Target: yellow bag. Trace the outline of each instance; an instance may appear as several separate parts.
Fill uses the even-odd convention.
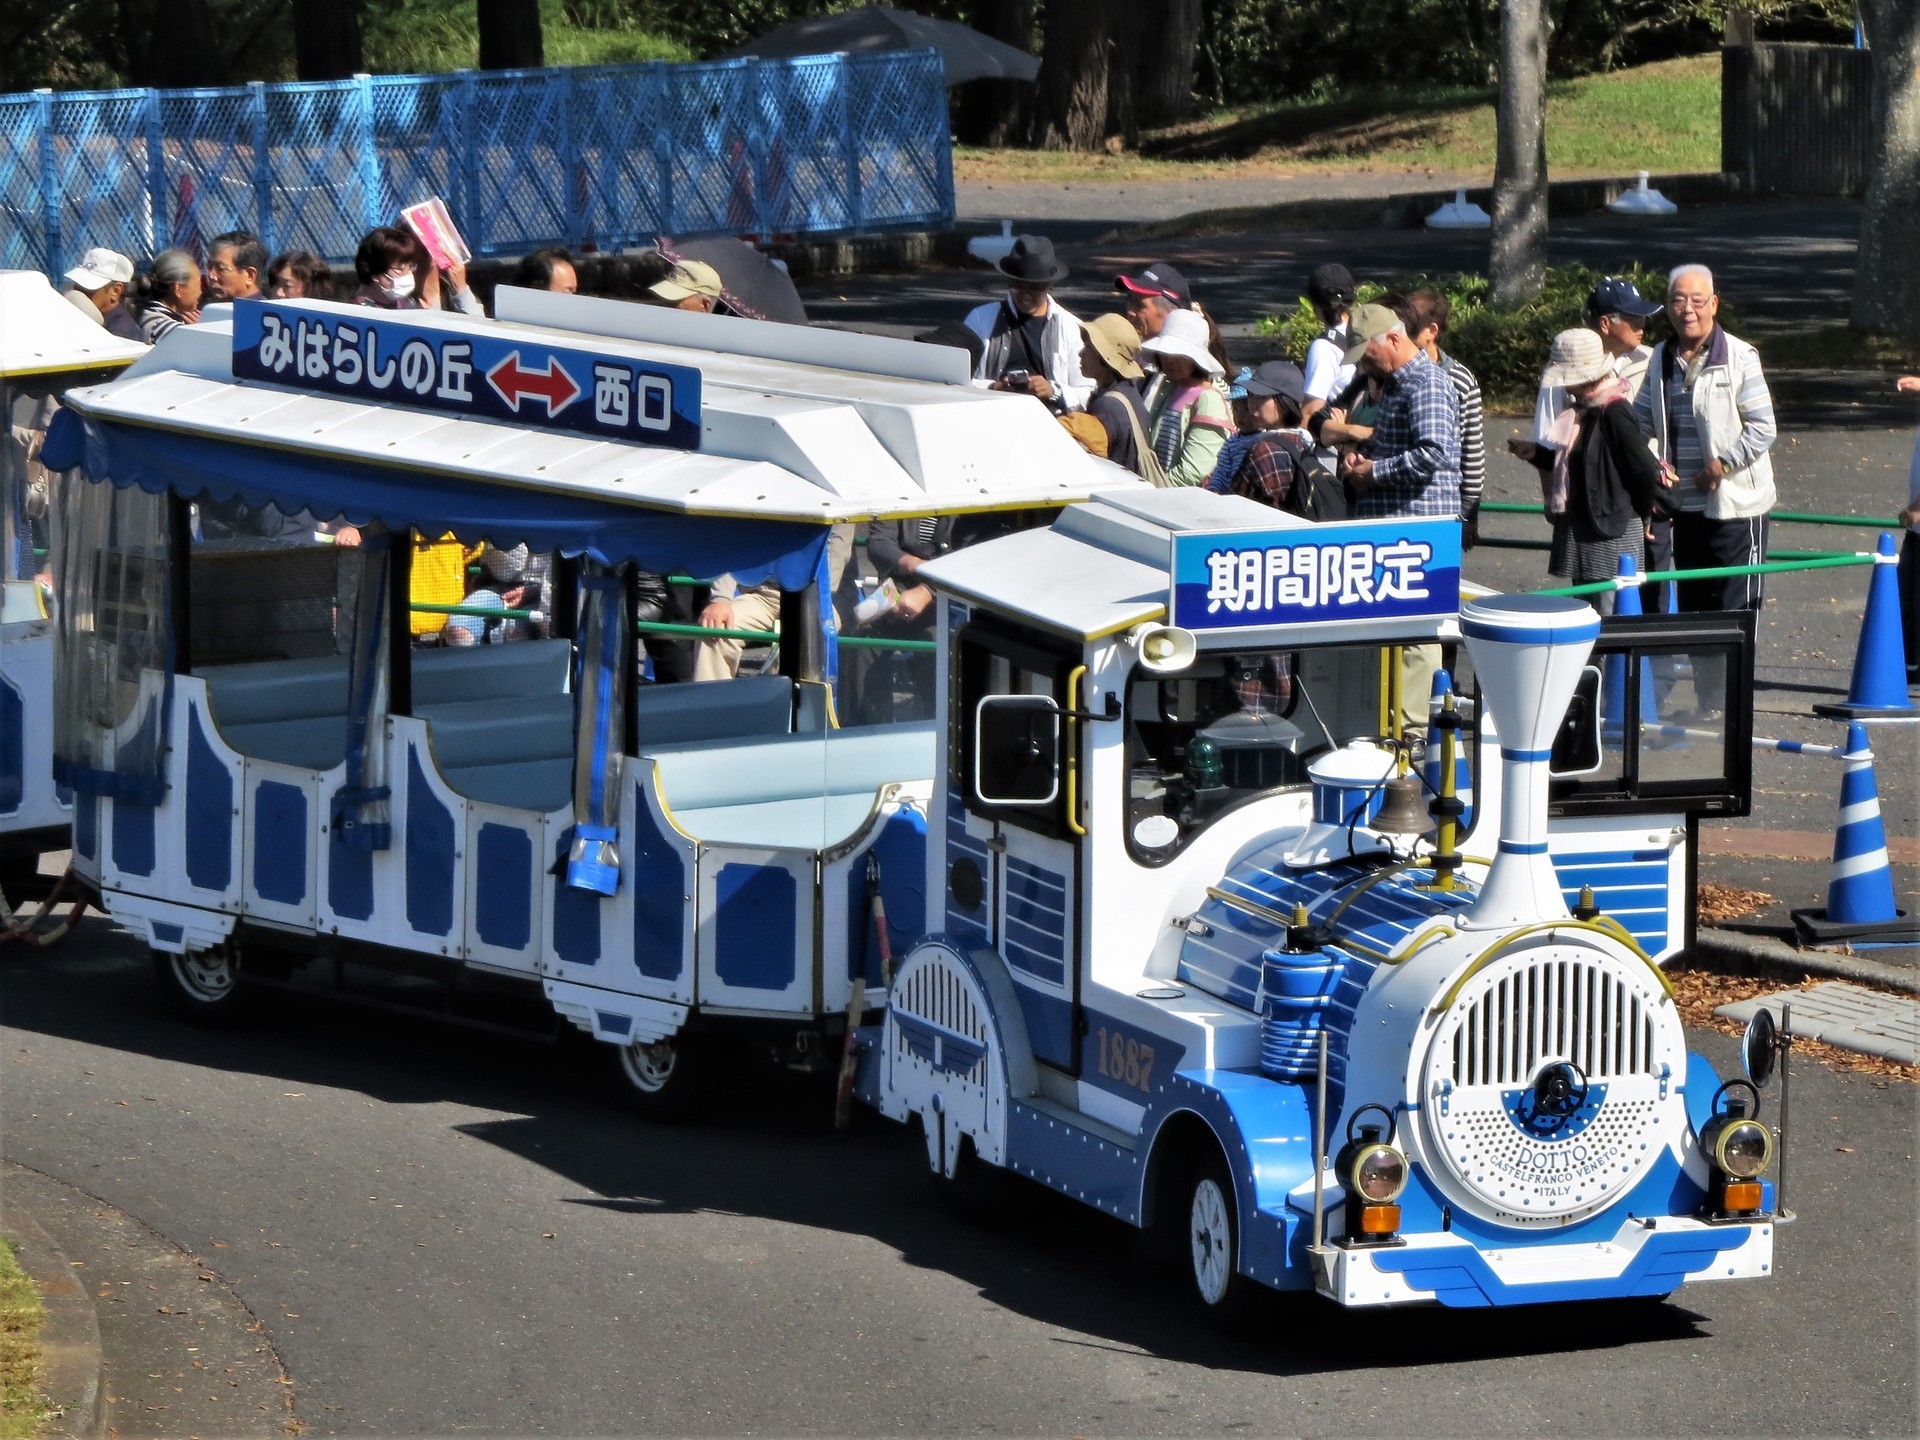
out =
[[[1106,458],[1108,454],[1108,437],[1104,427],[1097,418],[1084,411],[1067,412],[1057,417],[1061,424],[1086,451],[1100,458]]]
[[[415,535],[411,571],[411,601],[459,606],[467,594],[466,571],[468,551],[450,534],[434,541],[424,541]],[[414,611],[410,617],[410,631],[415,637],[440,633],[448,617],[441,613]]]

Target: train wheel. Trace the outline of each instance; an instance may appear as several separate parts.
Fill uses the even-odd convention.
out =
[[[1190,1185],[1186,1235],[1190,1277],[1195,1294],[1209,1322],[1227,1331],[1239,1330],[1247,1319],[1255,1288],[1252,1282],[1237,1272],[1238,1228],[1233,1185],[1223,1161],[1216,1154],[1197,1166]]]
[[[240,983],[240,964],[237,949],[229,943],[212,949],[179,954],[157,950],[150,952],[156,974],[168,1005],[177,1014],[196,1025],[221,1028],[242,1024],[250,1015],[252,996]]]
[[[616,1074],[628,1104],[642,1118],[666,1124],[684,1119],[691,1113],[697,1098],[697,1052],[684,1034],[652,1042],[634,1042],[614,1049]]]

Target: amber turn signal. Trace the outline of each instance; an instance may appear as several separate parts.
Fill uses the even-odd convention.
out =
[[[1400,1207],[1394,1204],[1366,1205],[1361,1214],[1361,1232],[1368,1235],[1391,1235],[1400,1228]]]
[[[1729,1181],[1724,1187],[1724,1206],[1727,1212],[1746,1211],[1757,1211],[1762,1205],[1762,1185],[1756,1181]]]

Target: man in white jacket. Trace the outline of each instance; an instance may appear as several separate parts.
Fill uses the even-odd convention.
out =
[[[1068,275],[1067,267],[1060,263],[1047,237],[1022,235],[997,267],[1010,283],[1002,298],[973,308],[963,322],[983,341],[983,353],[974,376],[991,388],[1031,394],[1057,412],[1085,409],[1094,387],[1081,368],[1079,356],[1083,340],[1081,325],[1048,291]]]
[[[1674,511],[1673,554],[1675,568],[1684,570],[1760,564],[1766,559],[1769,516],[1776,494],[1769,452],[1777,436],[1774,408],[1757,351],[1717,325],[1718,300],[1710,270],[1700,265],[1682,265],[1670,275],[1667,308],[1673,336],[1655,348],[1635,404],[1636,415],[1662,463],[1670,508]],[[1760,609],[1763,599],[1762,576],[1680,583],[1677,608],[1690,612]]]

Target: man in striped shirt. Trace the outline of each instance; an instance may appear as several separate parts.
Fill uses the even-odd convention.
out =
[[[1484,487],[1485,451],[1483,401],[1480,385],[1471,370],[1439,347],[1450,320],[1450,302],[1441,291],[1421,287],[1402,297],[1390,297],[1385,301],[1401,319],[1413,341],[1452,383],[1459,402],[1460,517],[1463,523],[1462,548],[1471,548],[1477,540],[1477,517]]]
[[[1777,498],[1769,452],[1778,434],[1774,409],[1757,350],[1719,327],[1713,276],[1704,265],[1684,265],[1671,272],[1667,305],[1673,336],[1655,348],[1634,408],[1641,427],[1654,443],[1673,515],[1674,566],[1683,570],[1763,563],[1768,546],[1768,516]],[[1760,608],[1764,598],[1761,576],[1680,583],[1677,606],[1683,613]]]

